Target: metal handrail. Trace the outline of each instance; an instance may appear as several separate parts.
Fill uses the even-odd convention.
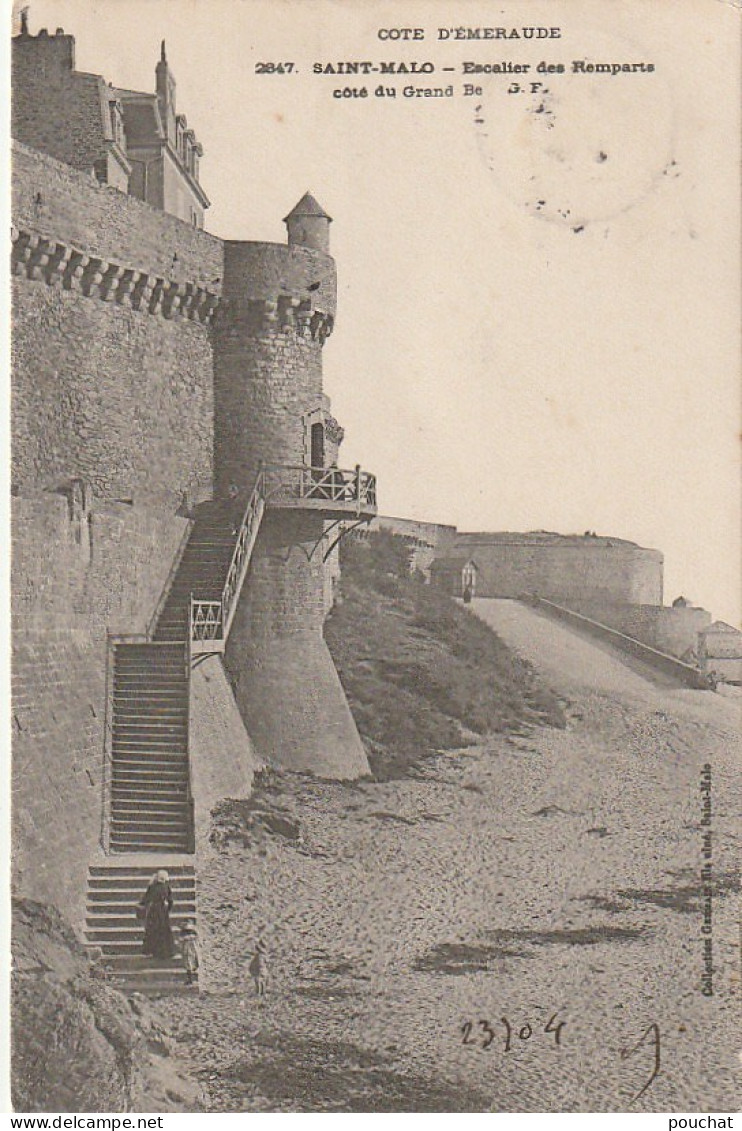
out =
[[[184,657],[186,685],[186,759],[187,779],[186,792],[187,814],[187,851],[192,854],[196,852],[195,835],[195,801],[192,788],[191,759],[191,681],[192,659],[192,638],[189,630],[185,645],[185,652]]]
[[[262,517],[265,496],[264,489],[264,475],[262,468],[258,473],[255,484],[242,517],[235,545],[222,592],[222,619],[225,639],[226,637],[234,606],[242,584],[254,541],[252,532],[256,532]]]
[[[356,504],[358,510],[364,505],[376,506],[376,477],[370,473],[364,472],[358,465],[352,470],[335,467],[312,467],[305,465],[266,464],[263,469],[265,500],[282,497],[305,499],[315,499]]]
[[[295,498],[354,504],[357,515],[364,506],[376,507],[376,477],[357,466],[352,470],[329,467],[313,467],[302,464],[263,464],[259,470],[254,487],[242,516],[221,596],[216,600],[191,597],[189,631],[189,639],[193,641],[226,641],[265,505],[272,499]]]

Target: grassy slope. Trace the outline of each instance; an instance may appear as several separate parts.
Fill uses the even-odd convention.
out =
[[[460,747],[488,733],[522,729],[526,723],[541,722],[563,727],[562,708],[553,693],[540,686],[530,666],[513,654],[485,623],[444,594],[430,588],[409,573],[409,551],[403,539],[384,531],[372,533],[367,540],[342,543],[340,599],[327,621],[325,635],[360,732],[368,748],[374,776],[383,780],[402,775],[420,757],[440,749]]]

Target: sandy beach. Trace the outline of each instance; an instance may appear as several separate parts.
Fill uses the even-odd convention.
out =
[[[475,610],[567,700],[568,729],[536,728],[430,758],[406,780],[339,784],[291,774],[269,776],[259,795],[265,819],[214,829],[212,853],[199,864],[199,910],[204,958],[199,997],[164,999],[158,1004],[201,1084],[207,1111],[612,1111],[735,1110],[739,1105],[739,1029],[740,959],[738,918],[740,695],[727,687],[718,694],[677,688],[595,642],[512,601],[476,601]],[[258,933],[269,947],[267,996],[257,1000],[247,966]],[[711,858],[703,857],[702,767],[711,766]],[[712,997],[703,994],[707,939],[712,944]]]

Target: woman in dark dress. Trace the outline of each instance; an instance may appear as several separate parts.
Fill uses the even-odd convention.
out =
[[[167,871],[160,869],[152,879],[139,905],[142,910],[144,922],[143,954],[157,958],[164,959],[172,958],[175,952],[169,915],[173,905],[173,898]]]

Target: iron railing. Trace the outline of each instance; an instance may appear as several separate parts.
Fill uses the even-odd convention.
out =
[[[376,509],[376,477],[357,466],[352,471],[336,468],[314,468],[303,465],[284,465],[270,464],[262,467],[236,533],[236,540],[221,597],[217,599],[202,599],[192,595],[190,603],[189,636],[194,654],[210,651],[223,651],[249,564],[265,506],[291,507],[304,502],[321,510],[324,504],[359,515]]]
[[[335,467],[325,468],[315,468],[302,465],[276,465],[268,464],[263,471],[265,496],[266,503],[276,505],[301,500],[347,504],[355,507],[358,511],[376,508],[376,476],[362,470],[358,465],[353,471]]]

